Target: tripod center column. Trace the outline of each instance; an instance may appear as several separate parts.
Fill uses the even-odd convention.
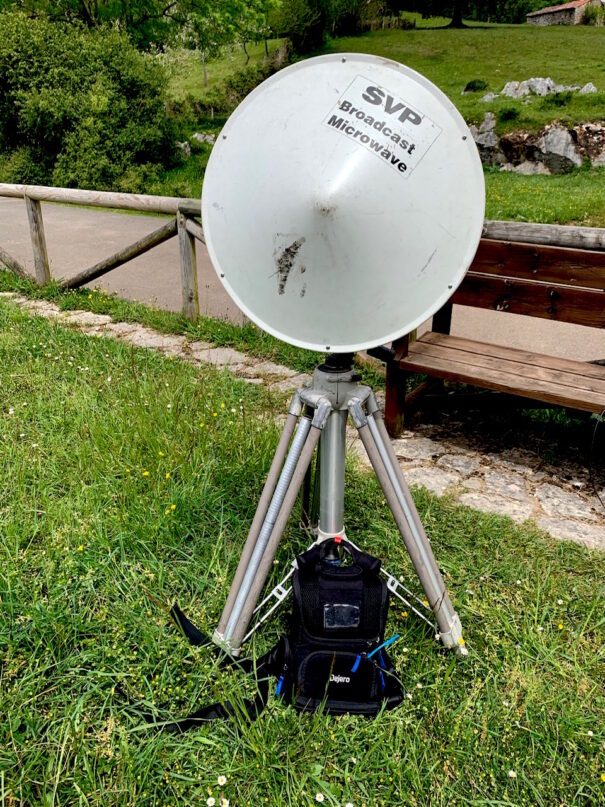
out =
[[[320,501],[319,524],[320,537],[338,535],[344,532],[344,492],[346,429],[348,410],[341,411],[332,411],[322,432],[320,440]]]

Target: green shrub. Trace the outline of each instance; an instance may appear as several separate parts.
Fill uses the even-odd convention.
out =
[[[561,91],[548,96],[541,103],[542,108],[561,107],[565,106],[572,101],[573,95],[571,91]]]
[[[416,30],[416,18],[408,16],[404,14],[400,14],[399,23],[398,27],[403,30]]]
[[[520,112],[518,108],[514,107],[504,107],[497,112],[497,118],[500,123],[504,122],[517,120],[520,116]]]
[[[153,57],[137,52],[126,36],[114,30],[88,30],[76,25],[67,26],[44,19],[30,19],[20,12],[2,12],[0,19],[0,150],[9,156],[5,164],[5,178],[15,182],[44,182],[58,185],[112,189],[120,186],[121,178],[134,189],[132,167],[166,164],[170,161],[175,137],[165,107],[165,76]]]
[[[585,25],[600,26],[605,25],[605,8],[602,6],[590,5],[585,8],[581,23]]]
[[[478,92],[486,90],[488,87],[488,82],[482,79],[471,79],[466,85],[463,92]]]
[[[220,87],[215,87],[207,90],[201,100],[188,96],[185,102],[172,102],[169,108],[172,115],[177,116],[182,120],[190,119],[197,121],[204,117],[217,115],[221,117],[230,114],[233,110],[257,85],[290,62],[292,57],[292,51],[288,45],[284,45],[277,51],[264,63],[247,67],[234,73],[227,78]]]

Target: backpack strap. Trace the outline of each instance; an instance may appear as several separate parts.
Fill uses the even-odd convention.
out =
[[[228,719],[239,713],[244,715],[251,721],[257,719],[267,704],[269,693],[269,682],[271,677],[280,675],[283,671],[288,653],[288,645],[284,636],[277,644],[255,662],[253,659],[237,659],[227,654],[218,647],[186,617],[178,605],[174,604],[170,610],[170,617],[193,646],[206,646],[213,649],[220,658],[219,663],[221,667],[248,673],[255,673],[257,680],[257,691],[254,698],[242,701],[241,707],[236,708],[228,701],[224,703],[218,702],[201,707],[182,718],[166,723],[159,723],[154,716],[149,715],[144,717],[150,725],[154,725],[169,733],[180,734],[203,723],[219,719],[223,720]]]

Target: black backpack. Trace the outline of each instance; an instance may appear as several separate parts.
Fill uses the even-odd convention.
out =
[[[293,576],[294,599],[290,632],[285,642],[283,669],[278,681],[277,692],[298,710],[313,710],[323,705],[324,711],[333,714],[355,713],[375,716],[382,707],[393,708],[403,700],[403,692],[385,648],[384,633],[387,619],[389,599],[386,583],[380,576],[380,560],[359,550],[342,539],[337,544],[350,555],[350,564],[333,552],[333,543],[328,541],[312,547],[297,558],[297,568]]]
[[[277,677],[276,693],[299,711],[312,711],[321,707],[329,714],[350,713],[373,716],[383,708],[392,709],[403,701],[403,691],[386,649],[397,637],[384,641],[389,599],[386,583],[380,576],[380,560],[359,550],[345,540],[338,539],[313,546],[297,558],[297,568],[293,576],[293,606],[289,630],[270,651],[255,662],[224,656],[223,663],[231,668],[256,673],[257,693],[254,699],[243,702],[243,710],[254,720],[267,704],[271,676]],[[164,730],[182,732],[202,722],[230,717],[235,711],[231,703],[205,705],[183,719],[163,725]],[[193,645],[207,644],[218,650],[187,618],[175,604],[170,615]],[[337,551],[337,546],[348,554],[349,558]]]

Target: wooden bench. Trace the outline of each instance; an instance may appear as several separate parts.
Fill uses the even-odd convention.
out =
[[[400,434],[406,416],[412,412],[432,383],[428,380],[411,392],[406,391],[410,374],[419,373],[433,379],[460,382],[542,402],[598,413],[605,409],[605,366],[545,355],[530,349],[524,350],[451,336],[450,331],[453,304],[489,309],[504,316],[507,312],[605,329],[605,229],[487,222],[484,234],[473,262],[462,283],[448,303],[434,315],[431,330],[417,339],[406,336],[394,343],[394,358],[387,363],[385,418],[390,434]]]

